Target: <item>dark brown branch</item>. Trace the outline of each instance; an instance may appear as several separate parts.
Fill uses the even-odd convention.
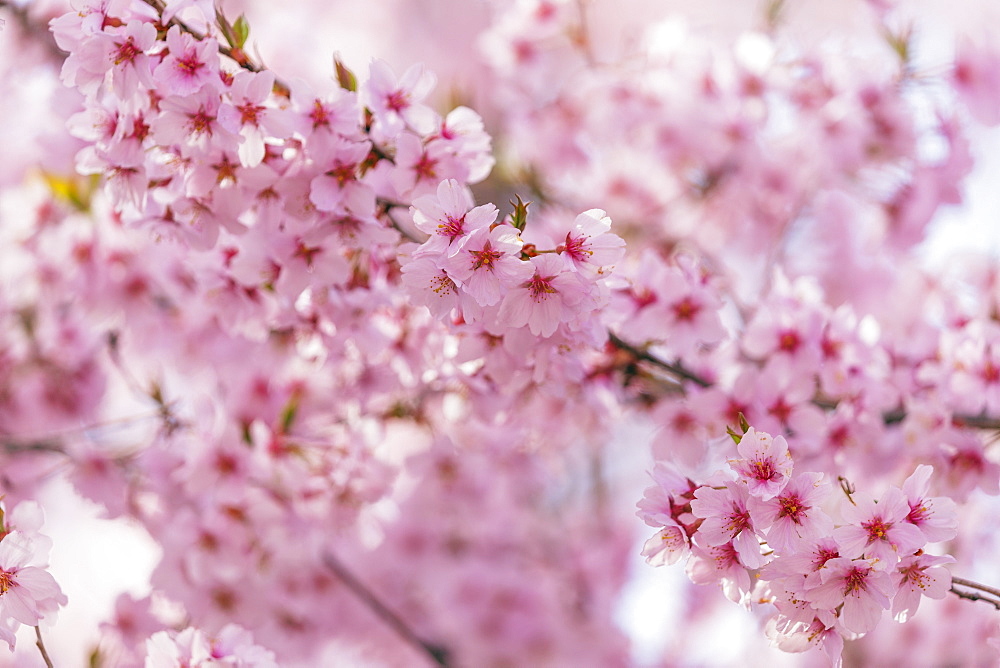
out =
[[[684,367],[679,361],[674,363],[667,362],[644,350],[626,342],[612,332],[609,332],[609,340],[618,349],[628,352],[639,361],[643,361],[665,370],[674,376],[680,381],[690,381],[703,388],[713,387],[713,383]],[[953,423],[957,426],[978,429],[1000,431],[1000,417],[992,416],[982,413],[974,416],[958,414],[952,416]],[[884,424],[888,425],[897,424],[903,421],[907,416],[906,412],[900,408],[883,413],[882,418]],[[825,410],[833,410],[840,404],[838,400],[825,397],[816,397],[811,401],[816,406]]]
[[[448,650],[442,646],[423,640],[397,614],[387,607],[384,603],[332,554],[328,552],[323,555],[323,563],[371,610],[388,626],[405,641],[429,657],[434,664],[446,668],[451,665]]]
[[[638,360],[647,362],[665,370],[676,376],[680,379],[689,381],[704,388],[712,387],[713,383],[685,368],[680,362],[674,363],[667,362],[649,353],[626,342],[612,332],[609,332],[609,340],[616,347],[631,354]]]

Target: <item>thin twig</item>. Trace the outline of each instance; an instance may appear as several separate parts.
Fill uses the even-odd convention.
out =
[[[432,661],[436,665],[446,668],[450,667],[449,653],[447,649],[439,645],[423,640],[394,612],[390,609],[368,588],[359,580],[331,553],[327,552],[323,556],[323,563],[370,609],[395,632],[407,642],[427,655]]]
[[[988,586],[966,579],[952,576],[952,585],[949,591],[961,598],[973,601],[983,601],[993,606],[1000,611],[1000,589]],[[955,587],[960,586],[972,589],[983,593],[961,591]]]
[[[1000,589],[992,587],[962,578],[952,576],[952,584],[979,590],[996,597],[1000,600]]]
[[[0,450],[9,454],[15,454],[29,452],[49,452],[66,454],[62,444],[55,440],[46,440],[41,440],[24,441],[8,440],[0,440]]]
[[[960,598],[972,601],[982,601],[988,603],[1000,611],[1000,600],[996,600],[978,593],[972,592],[964,592],[956,589],[954,585],[948,590]]]
[[[47,668],[53,668],[53,664],[49,656],[45,647],[39,626],[35,625],[36,639],[37,637],[36,644],[41,654]]]
[[[639,361],[644,361],[667,371],[675,376],[680,380],[686,380],[704,388],[712,387],[713,383],[686,368],[680,362],[670,363],[640,348],[626,342],[612,332],[609,332],[609,340],[616,347],[631,354]],[[952,421],[956,426],[986,430],[993,430],[1000,431],[1000,418],[982,413],[978,415],[953,414]],[[882,422],[887,425],[897,424],[906,419],[907,413],[900,408],[882,413]],[[839,400],[819,396],[812,399],[812,404],[827,411],[834,410],[839,404]]]
[[[639,360],[648,362],[654,365],[666,370],[682,379],[690,381],[704,388],[712,387],[713,383],[703,378],[697,374],[689,370],[679,363],[669,363],[657,357],[626,342],[612,332],[609,332],[609,339],[614,346],[629,353]]]
[[[252,72],[258,73],[264,71],[266,67],[253,61],[243,49],[234,49],[216,40],[218,44],[218,52],[234,61],[242,68]],[[208,37],[175,16],[168,21],[166,26],[175,25],[199,41],[206,39],[216,39],[212,37]],[[142,0],[148,5],[155,9],[161,16],[166,7],[162,0]],[[276,89],[286,93],[290,91],[288,84],[276,77],[274,84]]]

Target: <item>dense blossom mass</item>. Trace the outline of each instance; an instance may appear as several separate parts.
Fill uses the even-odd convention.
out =
[[[273,6],[246,0],[0,0],[0,143],[0,619],[0,636],[24,665],[163,666],[388,665],[499,666],[730,665],[740,659],[719,654],[720,606],[737,603],[756,632],[726,644],[739,652],[801,654],[802,665],[990,665],[1000,654],[997,499],[1000,494],[1000,273],[985,254],[934,269],[923,246],[947,207],[959,212],[980,157],[975,144],[1000,122],[1000,47],[961,25],[943,27],[905,2],[851,0],[840,10],[811,3],[709,1],[703,10],[641,0],[627,13],[608,0],[373,1],[372,59],[351,58],[346,44],[364,21],[337,2]],[[38,533],[56,480],[112,521],[138,528],[159,546],[147,592],[127,592],[93,617],[94,634],[73,644],[55,615],[87,610],[54,567],[74,546]],[[682,596],[650,592],[672,617],[649,643],[635,633],[656,616],[633,601],[653,571],[651,565],[686,572]],[[324,30],[347,26],[342,54]]]

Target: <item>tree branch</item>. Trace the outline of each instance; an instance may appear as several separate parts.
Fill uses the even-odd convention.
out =
[[[983,585],[979,583],[962,578],[956,577],[952,577],[952,586],[949,591],[961,598],[974,601],[983,601],[992,605],[998,610],[1000,610],[1000,589]],[[955,588],[956,585],[976,590],[983,593],[969,592],[964,592]]]
[[[232,60],[244,69],[257,73],[267,69],[262,65],[254,62],[242,48],[233,48],[218,41],[218,52]],[[165,26],[175,25],[199,41],[206,39],[216,39],[203,34],[175,16],[170,19]],[[290,93],[290,87],[276,76],[274,84],[275,89],[287,97]],[[166,5],[160,0],[142,0],[148,5],[155,9],[161,17]]]
[[[451,665],[448,651],[445,647],[423,640],[394,612],[390,609],[330,552],[323,554],[323,562],[368,608],[405,641],[428,656],[433,663],[443,668],[447,668]]]
[[[680,379],[689,381],[704,388],[710,387],[714,384],[684,367],[680,362],[670,363],[659,358],[624,341],[613,332],[609,332],[609,340],[616,347],[631,354],[638,360],[648,362],[671,373]]]
[[[617,348],[629,353],[639,361],[644,361],[668,372],[676,377],[679,382],[689,381],[703,388],[713,387],[714,383],[688,369],[679,361],[670,363],[640,348],[626,342],[614,333],[609,331],[609,341]],[[977,415],[952,414],[952,422],[957,426],[978,429],[1000,431],[1000,417],[988,415],[984,412]],[[882,414],[883,423],[887,425],[898,424],[908,416],[904,409],[896,409]],[[812,399],[812,404],[825,410],[833,410],[839,405],[839,400],[819,396]]]

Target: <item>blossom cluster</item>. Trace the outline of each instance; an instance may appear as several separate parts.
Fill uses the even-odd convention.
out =
[[[277,668],[273,652],[254,644],[250,633],[235,624],[226,625],[213,639],[208,637],[198,629],[189,627],[175,633],[161,631],[151,636],[147,642],[146,668],[172,668],[179,665],[200,668],[231,666],[235,668]]]
[[[478,324],[497,335],[509,328],[527,327],[533,335],[547,338],[559,331],[565,339],[587,326],[589,316],[607,302],[606,280],[624,253],[624,240],[609,232],[612,222],[601,209],[589,210],[577,216],[564,241],[552,250],[538,250],[533,243],[527,249],[521,236],[526,220],[517,227],[508,220],[497,223],[498,210],[492,205],[473,206],[471,194],[453,179],[441,183],[435,196],[426,195],[414,201],[414,224],[430,237],[411,253],[411,261],[403,265],[404,282],[417,302],[426,304],[438,318],[457,310],[465,322]]]
[[[120,598],[91,661],[112,664],[630,665],[646,652],[616,623],[635,551],[633,505],[647,464],[635,430],[651,436],[657,484],[642,503],[642,516],[658,533],[644,548],[651,564],[672,563],[686,557],[694,582],[721,582],[728,597],[771,615],[768,633],[783,650],[823,646],[835,659],[842,640],[866,635],[845,652],[865,664],[981,664],[999,628],[985,605],[941,597],[949,586],[933,542],[956,556],[956,586],[1000,548],[991,534],[1000,468],[992,432],[1000,427],[1000,274],[990,258],[929,270],[913,252],[941,207],[963,199],[976,123],[996,123],[996,49],[959,39],[953,60],[924,51],[905,3],[859,1],[836,6],[870,29],[867,38],[821,21],[830,39],[801,39],[803,17],[792,3],[734,3],[738,39],[682,23],[671,3],[639,0],[622,13],[616,2],[568,0],[370,2],[374,36],[395,64],[436,58],[439,86],[427,67],[396,69],[366,54],[356,77],[348,54],[301,70],[287,54],[347,49],[364,31],[340,4],[309,1],[83,0],[0,4],[0,492],[13,503],[32,497],[54,474],[108,517],[141,525],[162,552],[151,575],[152,594]],[[666,661],[698,663],[698,634],[687,630],[714,615],[715,590],[691,586]],[[17,623],[51,618],[58,590],[41,590]],[[724,432],[743,413],[755,429],[747,428],[734,455]]]
[[[0,639],[8,643],[11,650],[15,648],[16,632],[21,625],[36,626],[43,620],[52,623],[59,607],[66,605],[68,601],[58,584],[48,570],[48,557],[52,544],[51,538],[39,532],[45,519],[41,508],[36,502],[21,502],[8,513],[0,509]]]
[[[927,545],[954,538],[958,523],[954,500],[928,496],[933,466],[921,465],[899,487],[889,486],[878,498],[855,490],[844,480],[835,481],[818,472],[793,472],[793,459],[785,439],[748,427],[743,435],[733,434],[739,456],[730,460],[730,475],[720,470],[700,484],[662,464],[653,471],[654,485],[646,490],[637,514],[659,532],[647,541],[642,553],[652,565],[672,564],[687,558],[687,573],[695,584],[720,583],[728,599],[748,607],[768,605],[776,609],[766,627],[775,646],[792,653],[821,647],[832,664],[839,665],[844,638],[854,639],[874,630],[887,610],[897,621],[904,622],[917,610],[922,596],[943,599],[951,585],[951,575],[942,565],[956,561],[950,555],[938,556],[925,552]]]

